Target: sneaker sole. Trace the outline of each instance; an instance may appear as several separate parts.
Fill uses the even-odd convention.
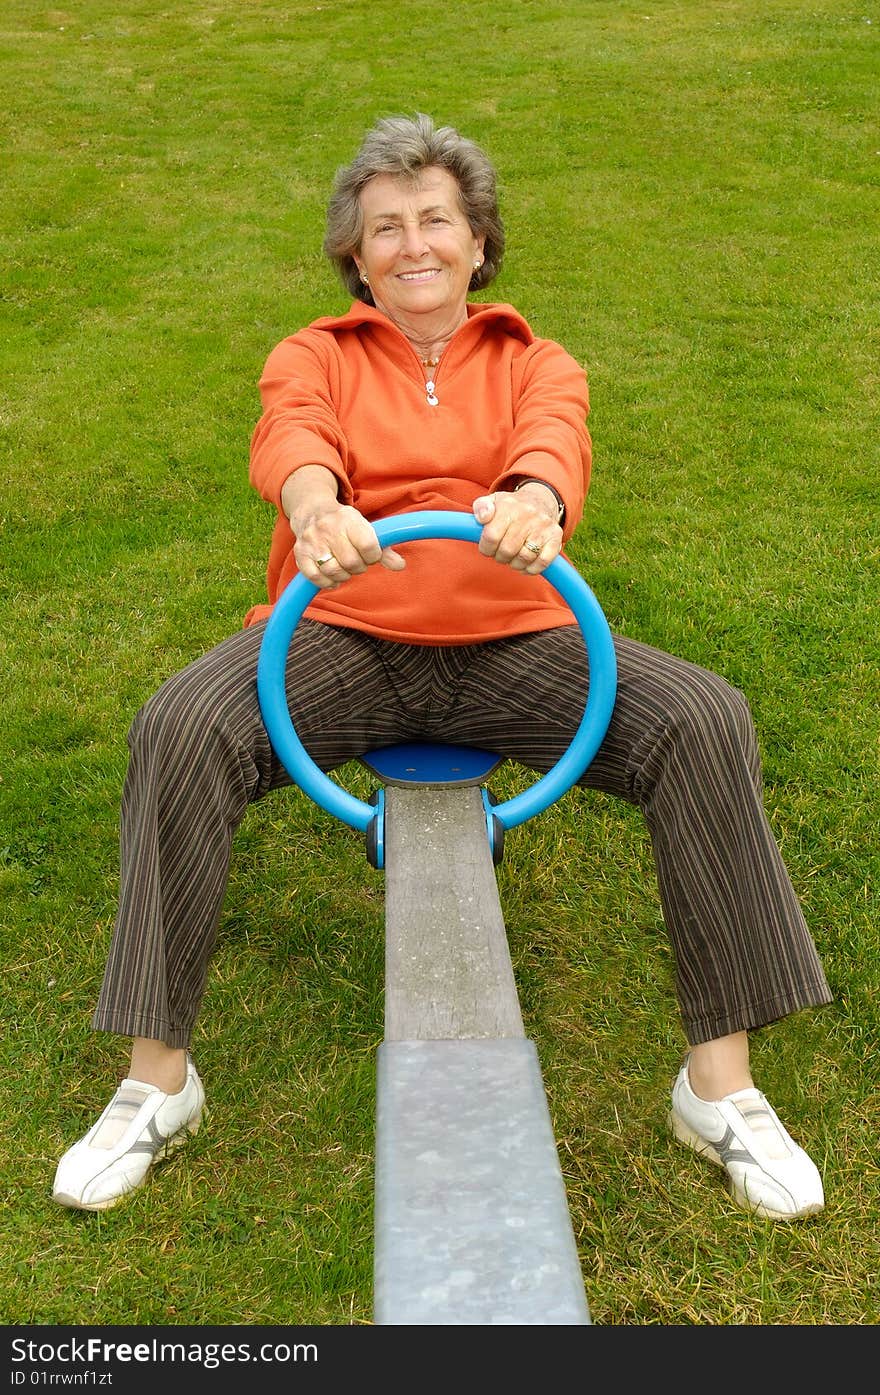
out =
[[[100,1202],[84,1202],[72,1194],[61,1191],[53,1191],[52,1200],[65,1208],[96,1212],[103,1211],[113,1208],[145,1184],[154,1166],[168,1157],[187,1141],[188,1137],[198,1132],[205,1111],[203,1111],[169,1138],[153,1156],[143,1177],[134,1185],[127,1187],[116,1196]]]
[[[753,1215],[766,1219],[792,1221],[820,1213],[824,1208],[823,1204],[815,1203],[807,1205],[795,1212],[785,1212],[773,1209],[762,1203],[755,1203],[750,1200],[747,1194],[732,1178],[722,1158],[710,1143],[692,1129],[673,1109],[668,1115],[668,1123],[676,1139],[721,1168],[725,1174],[730,1192],[736,1203]]]

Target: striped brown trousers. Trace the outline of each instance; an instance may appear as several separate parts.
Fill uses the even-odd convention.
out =
[[[663,914],[675,955],[677,990],[684,1031],[691,1044],[769,1023],[803,1007],[828,1003],[831,996],[817,953],[763,809],[759,755],[749,707],[743,695],[716,674],[630,639],[617,637],[618,694],[608,733],[581,784],[619,796],[642,810],[652,842]],[[121,804],[121,898],[106,970],[93,1020],[94,1028],[188,1046],[205,986],[226,886],[234,835],[250,803],[291,781],[275,757],[263,726],[256,691],[256,669],[264,622],[238,633],[166,681],[135,717],[129,736],[130,760]],[[296,630],[287,661],[287,692],[297,732],[316,764],[327,771],[377,746],[417,739],[483,746],[543,773],[561,757],[581,719],[589,676],[584,643],[577,625],[465,647],[437,648],[387,642],[356,631],[303,620]]]

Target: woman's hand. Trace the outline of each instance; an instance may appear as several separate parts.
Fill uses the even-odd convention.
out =
[[[544,571],[562,550],[563,532],[557,521],[558,508],[556,498],[551,490],[538,482],[529,482],[514,492],[499,491],[475,500],[473,506],[474,518],[483,526],[479,547],[481,553],[528,575],[537,575]]]
[[[330,505],[312,513],[302,520],[296,531],[294,554],[298,569],[314,584],[325,590],[335,589],[355,575],[361,574],[371,565],[378,563],[393,571],[400,571],[406,567],[405,559],[392,548],[382,549],[373,527],[356,508],[334,502]]]
[[[372,525],[356,508],[340,503],[336,496],[336,481],[331,472],[319,466],[304,466],[288,479],[282,492],[282,505],[295,535],[294,556],[298,569],[310,582],[324,590],[336,589],[353,576],[363,573],[368,566],[378,563],[393,571],[403,570],[406,565],[405,559],[391,547],[382,548]]]

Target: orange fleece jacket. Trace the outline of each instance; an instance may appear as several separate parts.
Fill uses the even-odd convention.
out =
[[[369,521],[416,510],[468,511],[479,495],[511,488],[520,477],[535,477],[551,484],[566,502],[564,538],[569,538],[581,516],[590,477],[591,443],[587,429],[588,393],[585,370],[557,343],[536,337],[515,308],[505,304],[468,304],[468,320],[452,338],[435,373],[437,406],[428,403],[422,365],[405,335],[376,308],[356,302],[344,316],[322,318],[282,341],[269,355],[259,386],[264,411],[251,437],[251,484],[278,509],[267,567],[268,604],[254,606],[244,619],[246,625],[266,616],[297,571],[292,551],[294,538],[279,502],[283,483],[300,465],[321,464],[336,474],[341,502],[355,506]],[[571,610],[547,580],[522,575],[480,554],[475,544],[456,540],[423,540],[401,546],[407,569],[393,573],[377,564],[332,592],[318,592],[305,613],[310,617],[400,642],[462,645],[574,623]]]

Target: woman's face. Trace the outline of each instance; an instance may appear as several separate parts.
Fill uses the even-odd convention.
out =
[[[360,201],[363,217],[363,235],[359,253],[354,257],[360,271],[366,273],[376,306],[394,320],[445,311],[463,320],[467,294],[475,263],[482,260],[484,236],[475,237],[460,207],[458,182],[446,169],[430,166],[421,172],[417,183],[391,175],[376,176],[361,190]]]

